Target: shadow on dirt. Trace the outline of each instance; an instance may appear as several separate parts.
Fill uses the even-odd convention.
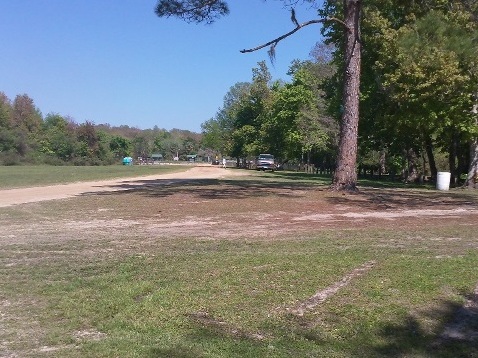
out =
[[[85,193],[82,195],[119,195],[129,193],[133,193],[153,197],[166,197],[176,194],[190,194],[199,197],[209,199],[236,199],[274,195],[281,196],[300,196],[299,191],[316,189],[317,190],[326,190],[326,187],[321,187],[314,183],[289,183],[284,181],[262,180],[241,180],[237,179],[233,180],[221,179],[158,179],[156,180],[146,180],[140,181],[128,180],[119,185],[107,188],[112,188],[119,191],[108,191],[89,193]]]
[[[246,199],[271,196],[297,198],[303,197],[312,191],[322,193],[321,197],[329,204],[347,206],[372,210],[392,210],[400,208],[406,208],[410,210],[421,208],[454,208],[458,206],[462,208],[478,209],[478,201],[477,196],[470,193],[455,191],[441,191],[421,190],[402,188],[381,188],[361,187],[359,192],[354,194],[329,192],[329,178],[325,176],[320,176],[301,173],[269,173],[260,178],[220,179],[185,179],[125,180],[120,184],[109,188],[118,190],[113,192],[108,190],[91,193],[86,193],[82,195],[111,195],[134,194],[162,198],[177,194],[185,194],[204,199]]]
[[[473,196],[466,193],[454,192],[438,192],[398,189],[378,189],[362,188],[359,193],[327,197],[326,201],[333,205],[342,205],[372,210],[382,210],[404,208],[411,210],[416,209],[453,208],[462,207],[460,208],[478,209],[478,201]]]

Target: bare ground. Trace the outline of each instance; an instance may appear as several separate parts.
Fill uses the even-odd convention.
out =
[[[413,227],[426,226],[435,227],[451,220],[466,226],[476,224],[478,216],[478,203],[468,196],[455,193],[433,192],[426,194],[411,190],[395,190],[363,188],[359,194],[346,194],[329,192],[326,187],[281,184],[253,180],[256,172],[207,166],[198,166],[184,172],[129,179],[122,179],[7,190],[0,190],[0,207],[17,207],[19,211],[33,216],[27,224],[6,220],[0,228],[0,243],[7,244],[29,240],[53,239],[57,236],[44,233],[60,233],[63,238],[69,233],[101,230],[119,234],[125,231],[132,231],[138,234],[191,237],[217,238],[254,237],[270,238],[287,234],[337,228],[383,226],[390,228],[409,225]],[[56,212],[54,219],[38,213],[49,209]],[[34,220],[37,215],[45,216],[44,220]],[[242,177],[239,183],[232,179]]]
[[[258,180],[254,176],[263,174],[250,171],[198,166],[184,172],[130,179],[122,179],[0,191],[0,240],[0,245],[3,249],[33,242],[58,243],[68,240],[85,240],[83,255],[115,255],[119,252],[141,252],[161,238],[187,237],[212,240],[241,238],[261,240],[269,240],[334,229],[384,228],[388,230],[410,228],[439,228],[453,222],[462,227],[474,227],[478,221],[478,204],[475,196],[433,191],[427,193],[411,190],[362,188],[359,194],[332,193],[325,188],[300,184]],[[319,304],[346,284],[355,276],[373,269],[373,263],[368,263],[325,290],[319,291],[307,301],[301,303],[295,308],[299,314],[310,307]],[[477,332],[465,330],[466,320],[459,318],[446,328],[441,340],[455,338],[476,340]],[[459,235],[445,234],[434,239],[436,247],[448,247],[448,243],[462,240]],[[463,308],[466,317],[476,314],[477,294]],[[381,244],[394,246],[409,245],[408,239],[391,239]],[[2,264],[5,268],[15,265],[15,258],[6,258]],[[478,250],[478,241],[466,242],[466,249]],[[58,254],[53,250],[44,252],[41,261]],[[0,306],[2,312],[8,310],[9,302],[4,300]],[[60,254],[67,253],[63,247]],[[102,240],[109,245],[101,245]]]
[[[119,179],[85,182],[80,182],[68,184],[46,186],[5,190],[0,190],[0,207],[5,207],[19,204],[51,200],[62,199],[88,193],[117,191],[129,189],[132,186],[137,186],[152,180],[160,178],[164,180],[163,184],[167,184],[167,180],[172,180],[215,179],[231,175],[236,176],[245,174],[244,172],[236,171],[232,171],[226,172],[223,168],[208,166],[196,166],[185,172],[178,172],[169,174],[145,176],[132,179]]]

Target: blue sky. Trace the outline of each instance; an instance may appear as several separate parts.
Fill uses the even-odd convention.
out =
[[[274,79],[288,80],[287,71],[292,59],[309,59],[310,50],[320,38],[320,25],[309,26],[278,44],[274,66],[270,63],[266,49],[250,54],[240,54],[240,50],[262,44],[292,29],[289,13],[278,0],[229,0],[230,14],[211,25],[189,24],[175,18],[159,18],[153,13],[156,0],[0,0],[0,90],[12,100],[18,94],[28,94],[44,115],[51,112],[72,117],[78,124],[88,120],[97,124],[108,123],[113,126],[126,125],[143,129],[157,127],[169,130],[175,128],[200,132],[200,124],[213,117],[222,104],[224,96],[235,83],[251,81],[252,71],[259,61],[265,60]],[[302,5],[296,11],[299,23],[316,18],[316,11]]]

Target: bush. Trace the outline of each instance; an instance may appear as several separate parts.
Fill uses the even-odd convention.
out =
[[[65,162],[65,161],[57,157],[51,156],[46,156],[43,162],[45,164],[55,166],[64,166],[69,164]]]
[[[22,160],[22,158],[17,152],[13,150],[11,150],[4,152],[0,152],[0,161],[1,165],[9,166],[16,165],[20,165]]]

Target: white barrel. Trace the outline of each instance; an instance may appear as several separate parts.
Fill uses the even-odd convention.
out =
[[[438,172],[437,175],[436,189],[439,190],[449,190],[451,174],[450,172]]]

